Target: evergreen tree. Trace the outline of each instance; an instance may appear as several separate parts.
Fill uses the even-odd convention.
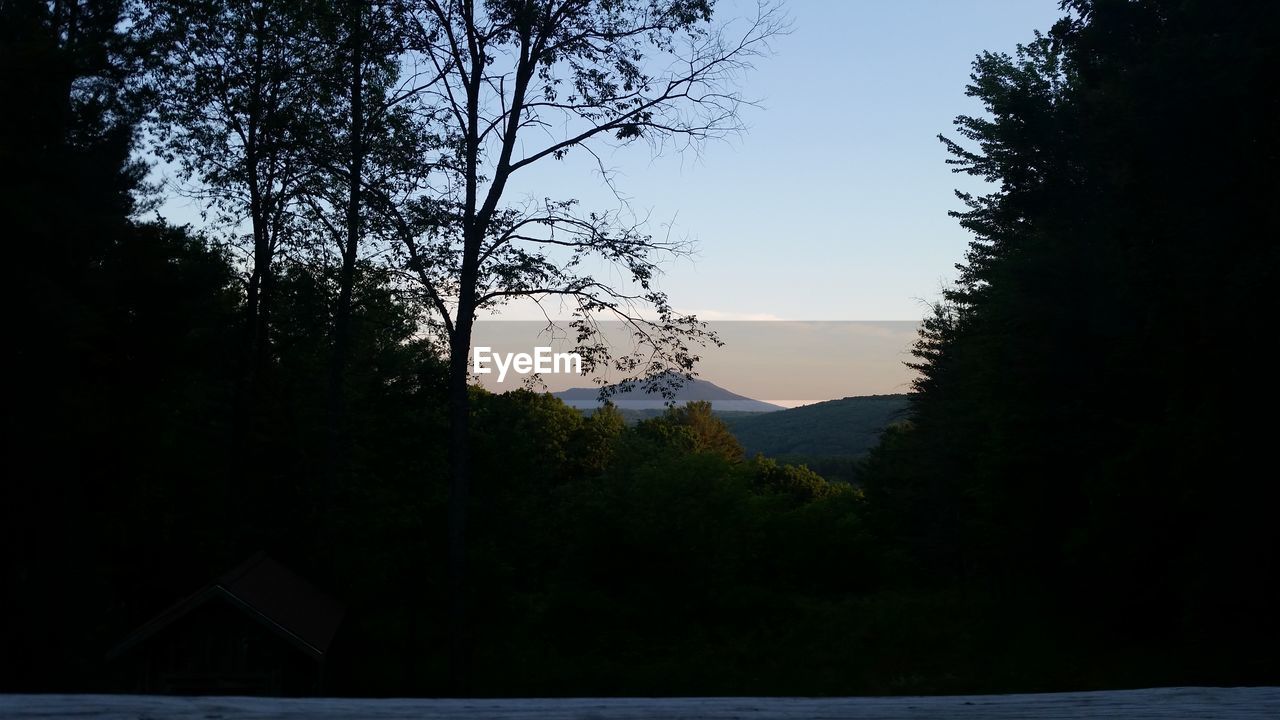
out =
[[[1274,633],[1275,565],[1267,561],[1280,542],[1260,508],[1273,506],[1277,491],[1248,468],[1267,464],[1264,433],[1240,419],[1275,399],[1275,383],[1265,374],[1242,381],[1251,339],[1273,313],[1277,267],[1275,214],[1278,107],[1268,88],[1277,64],[1276,45],[1264,30],[1278,20],[1274,3],[1095,1],[1068,2],[1070,16],[1011,56],[986,53],[976,61],[969,93],[986,104],[987,116],[958,118],[959,141],[944,139],[958,170],[996,183],[988,195],[960,195],[968,209],[955,215],[975,237],[955,285],[926,322],[916,352],[920,372],[911,423],[888,434],[866,469],[866,481],[888,542],[906,542],[919,572],[972,584],[1052,588],[1101,631],[1146,641],[1202,643],[1239,669],[1264,656],[1249,634]]]

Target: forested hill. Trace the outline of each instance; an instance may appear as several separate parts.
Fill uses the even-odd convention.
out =
[[[748,414],[724,414],[722,418],[749,454],[762,453],[767,456],[846,457],[861,456],[874,447],[884,429],[892,423],[904,418],[907,410],[908,396],[904,394],[891,394],[842,398],[772,413]]]

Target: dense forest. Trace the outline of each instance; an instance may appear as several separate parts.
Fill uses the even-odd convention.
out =
[[[1011,56],[987,54],[978,58],[969,92],[985,104],[987,116],[958,118],[955,139],[943,137],[956,169],[999,184],[985,196],[961,195],[968,209],[955,216],[975,237],[956,282],[927,320],[916,350],[919,371],[910,425],[890,430],[866,470],[863,482],[883,533],[906,559],[905,572],[923,582],[1023,599],[1018,606],[1072,627],[1127,668],[1166,666],[1182,680],[1275,681],[1280,535],[1271,513],[1278,497],[1275,483],[1264,480],[1273,431],[1264,414],[1276,396],[1274,381],[1248,359],[1274,312],[1280,230],[1276,208],[1279,102],[1262,88],[1279,66],[1276,41],[1266,29],[1280,19],[1275,3],[1153,2],[1069,2],[1070,16]]]
[[[746,66],[741,52],[780,28],[766,16],[734,44],[707,31],[713,4],[696,0],[594,3],[489,0],[478,30],[468,2],[0,0],[0,206],[12,255],[5,288],[11,313],[0,691],[117,690],[109,649],[140,623],[255,552],[268,551],[347,605],[327,674],[327,693],[361,695],[856,694],[1027,690],[1280,680],[1280,540],[1269,468],[1275,382],[1262,363],[1276,301],[1280,103],[1274,92],[1280,5],[1262,0],[1066,0],[1061,22],[1008,54],[980,55],[968,90],[987,110],[941,135],[956,169],[992,183],[955,217],[975,238],[954,282],[924,324],[913,362],[920,372],[907,412],[847,479],[750,455],[708,405],[696,402],[630,425],[610,407],[586,416],[545,393],[490,394],[465,382],[470,321],[511,296],[552,290],[575,298],[583,315],[625,312],[629,292],[656,310],[647,330],[660,365],[597,357],[643,376],[691,369],[701,329],[649,285],[662,245],[619,220],[580,211],[571,199],[506,210],[500,182],[539,155],[513,156],[521,118],[511,99],[585,123],[574,143],[546,148],[552,161],[599,136],[619,143],[730,132],[731,92],[705,94],[718,105],[691,113],[687,97]],[[175,167],[210,220],[198,229],[156,219],[165,190],[148,182],[148,162]],[[704,39],[688,77],[650,78],[640,62],[682,33]],[[579,270],[587,256],[614,262],[639,290],[603,288]],[[427,77],[404,84],[404,56],[444,58]],[[510,60],[513,83],[482,86],[477,68]],[[497,121],[471,99],[501,87]],[[654,97],[633,89],[670,82],[675,95]],[[556,228],[554,249],[527,228]]]

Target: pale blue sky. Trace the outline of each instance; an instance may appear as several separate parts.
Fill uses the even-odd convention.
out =
[[[746,134],[707,146],[701,153],[655,157],[645,145],[602,153],[633,210],[651,217],[650,231],[660,235],[674,217],[674,234],[698,242],[697,258],[670,263],[661,282],[677,309],[711,320],[756,319],[874,321],[919,320],[964,255],[969,237],[946,212],[960,208],[954,188],[980,189],[975,180],[951,172],[937,133],[951,133],[953,117],[982,111],[964,92],[975,55],[984,50],[1010,51],[1059,18],[1058,0],[789,0],[792,33],[773,41],[774,56],[760,60],[741,85],[745,96],[760,99],[764,108],[745,111]],[[703,369],[709,379],[753,397],[819,400],[853,394],[905,391],[911,375],[903,365],[914,336],[908,331],[893,340],[842,353],[840,363],[857,371],[836,373],[814,369],[809,348],[790,342],[780,358],[738,337],[735,349],[706,350]],[[529,197],[578,198],[585,209],[615,209],[618,201],[601,183],[590,157],[579,154],[561,162],[543,161],[519,172],[507,189],[509,202]],[[191,203],[171,199],[164,212],[177,222],[197,219]],[[753,10],[756,0],[719,0],[719,13],[731,16]],[[534,307],[514,307],[501,314],[506,320],[541,318]],[[764,387],[760,378],[784,378],[794,386]],[[813,388],[794,383],[819,379]]]
[[[964,92],[974,56],[984,50],[1010,51],[1059,18],[1058,0],[791,0],[787,6],[794,30],[773,42],[774,57],[761,60],[743,84],[744,95],[763,99],[764,109],[745,113],[749,131],[740,138],[708,146],[700,156],[651,157],[647,148],[633,148],[606,155],[635,210],[652,212],[655,229],[675,217],[677,233],[698,241],[698,258],[669,266],[662,284],[678,308],[712,319],[909,320],[924,316],[923,299],[935,298],[942,284],[955,276],[954,264],[961,260],[969,237],[946,212],[961,207],[952,192],[958,187],[976,188],[972,180],[951,173],[937,133],[951,133],[953,116],[981,110]],[[586,162],[565,161],[530,169],[512,189],[540,196],[580,197],[586,206],[611,204]],[[754,0],[721,0],[718,13],[754,9]]]
[[[969,237],[946,212],[961,207],[952,190],[978,187],[972,179],[951,173],[936,134],[951,132],[954,115],[981,111],[964,93],[974,55],[984,50],[1011,51],[1038,29],[1046,31],[1060,14],[1057,0],[790,0],[786,5],[793,32],[772,41],[773,56],[761,59],[742,83],[743,95],[760,100],[763,107],[745,111],[746,134],[707,146],[701,153],[655,157],[644,145],[603,154],[633,210],[651,217],[651,232],[662,234],[674,217],[673,234],[697,241],[697,257],[670,263],[660,283],[678,309],[712,320],[757,319],[816,320],[918,320],[962,258]],[[562,162],[544,161],[520,172],[508,188],[507,198],[579,198],[585,209],[616,209],[617,201],[599,182],[592,159],[581,155]],[[176,222],[196,222],[199,216],[191,201],[171,197],[161,212]],[[718,0],[719,17],[750,15],[757,0]],[[542,316],[530,308],[511,308],[502,317],[532,320]]]

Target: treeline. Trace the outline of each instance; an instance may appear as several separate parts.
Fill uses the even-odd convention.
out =
[[[1111,666],[1121,682],[1275,682],[1280,676],[1276,656],[1280,535],[1273,511],[1280,496],[1270,474],[1276,382],[1259,340],[1275,318],[1280,222],[1276,213],[1279,107],[1270,87],[1280,56],[1274,33],[1280,7],[1270,2],[1080,0],[1063,3],[1070,15],[1011,56],[987,53],[977,59],[969,94],[984,103],[986,116],[958,118],[954,136],[944,139],[956,170],[996,183],[988,195],[961,195],[968,208],[955,216],[975,236],[956,282],[928,318],[915,352],[919,373],[910,423],[889,432],[862,475],[881,539],[901,554],[903,580],[933,588],[986,593],[1010,608],[1010,630],[1034,608],[1035,625],[1062,625],[1094,649],[1079,664]]]
[[[3,211],[14,264],[5,290],[13,310],[11,390],[5,416],[11,472],[4,486],[5,603],[0,687],[24,691],[83,691],[121,688],[106,653],[136,627],[256,551],[266,550],[344,602],[349,609],[326,672],[329,693],[438,694],[455,690],[450,643],[454,606],[446,546],[458,451],[450,356],[457,316],[428,314],[437,301],[425,282],[460,273],[467,248],[428,241],[458,231],[467,204],[419,183],[424,166],[457,162],[465,175],[478,173],[480,149],[440,129],[423,103],[390,103],[406,41],[407,4],[22,2],[0,4],[2,89],[14,109],[3,116]],[[466,595],[471,622],[472,692],[534,694],[784,689],[809,666],[772,649],[793,634],[828,643],[822,624],[794,627],[789,614],[863,579],[835,569],[859,552],[856,491],[803,470],[750,459],[704,405],[628,427],[610,410],[587,419],[553,398],[527,393],[493,396],[472,389],[466,396],[470,533]],[[647,286],[655,242],[559,201],[527,216],[508,210],[479,236],[491,261],[475,288],[498,294],[559,287],[593,313],[614,308],[601,286],[554,269],[598,252],[634,271],[646,287],[616,302],[647,301],[662,317],[633,327],[655,333],[662,361],[679,369],[689,359],[670,344],[699,334]],[[634,55],[596,60],[577,92],[591,93],[601,130],[628,141],[667,121],[657,101],[636,117],[600,65],[615,61],[634,73]],[[146,157],[162,159],[207,216],[203,231],[150,219],[164,192],[147,184]],[[558,258],[502,245],[517,228],[560,225],[556,243],[571,250]],[[585,7],[574,22],[606,24],[617,43],[643,3]],[[707,20],[710,5],[675,3],[676,15],[626,31],[648,38]],[[561,47],[581,59],[595,49]]]
[[[522,162],[511,155],[487,165],[474,122],[448,131],[428,93],[402,97],[405,48],[426,54],[472,20],[406,13],[456,3],[0,2],[0,95],[13,100],[0,116],[0,200],[8,240],[11,380],[5,420],[10,470],[4,485],[5,603],[0,688],[25,691],[112,689],[107,651],[142,621],[262,549],[343,600],[349,609],[327,669],[330,693],[439,694],[456,690],[458,581],[464,579],[471,694],[665,694],[931,692],[1276,680],[1275,485],[1265,481],[1273,388],[1260,341],[1274,308],[1276,161],[1276,8],[1268,2],[1070,2],[1065,20],[1012,56],[982,55],[970,90],[990,115],[960,120],[952,150],[959,169],[998,183],[958,218],[977,236],[957,283],[925,325],[911,419],[890,431],[851,484],[749,456],[707,407],[695,404],[630,426],[610,409],[585,417],[544,394],[456,391],[460,317],[511,296],[559,287],[593,314],[621,301],[573,269],[602,257],[620,262],[660,314],[652,334],[664,369],[687,367],[699,329],[648,286],[661,244],[566,201],[501,212],[481,201],[483,184]],[[663,102],[637,110],[630,88],[643,86],[625,31],[660,39],[707,22],[710,3],[672,2],[662,24],[617,24],[650,3],[588,3],[573,27],[622,44],[582,44],[532,11],[546,4],[487,2],[488,40],[518,52],[464,57],[462,65],[516,58],[513,78],[578,80],[576,100],[538,95],[542,112],[597,103],[580,122],[622,143],[673,127]],[[211,221],[203,232],[147,220],[158,198],[138,157],[149,148],[186,179]],[[536,249],[550,225],[568,255]],[[461,505],[470,543],[455,539]],[[472,292],[469,310],[443,303]]]

